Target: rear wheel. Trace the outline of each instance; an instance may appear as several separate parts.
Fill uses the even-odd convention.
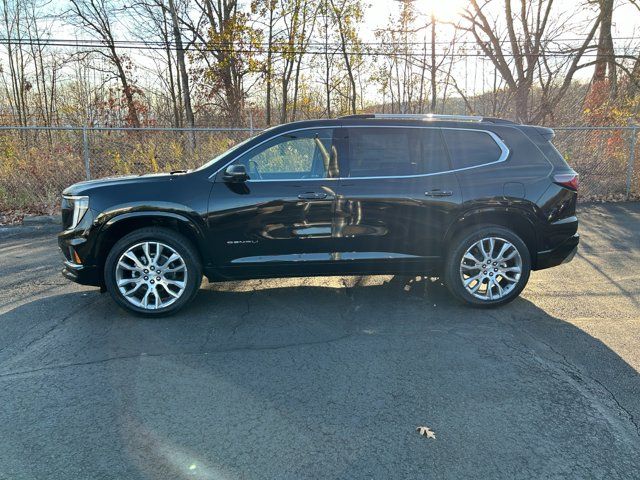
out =
[[[114,245],[107,258],[105,265],[105,282],[107,289],[116,302],[129,311],[146,316],[159,316],[174,313],[192,300],[198,291],[202,277],[202,269],[197,252],[186,237],[169,229],[151,227],[137,230],[125,236]]]
[[[492,307],[505,304],[516,298],[524,288],[529,278],[531,268],[530,255],[525,243],[513,232],[503,227],[495,226],[485,226],[472,231],[467,231],[454,239],[453,247],[448,254],[445,270],[445,283],[453,295],[462,302],[479,307]]]

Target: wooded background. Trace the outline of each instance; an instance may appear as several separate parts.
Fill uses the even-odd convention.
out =
[[[93,170],[92,176],[147,172],[197,166],[256,130],[284,122],[365,112],[475,114],[551,126],[626,127],[640,123],[640,0],[447,0],[245,0],[0,0],[0,126],[21,128],[0,130],[0,211],[55,211],[61,189]],[[593,175],[592,199],[627,199],[640,190],[640,181],[631,170],[632,187],[627,188],[624,180],[637,146],[636,130],[566,131],[557,142],[570,164],[586,179]],[[191,129],[205,127],[248,128],[246,132],[155,132],[94,130],[102,128],[131,128],[166,127]],[[30,127],[84,127],[89,130],[36,130]]]
[[[622,124],[639,113],[640,69],[640,0],[490,0],[452,1],[446,20],[437,16],[444,8],[429,0],[265,0],[2,0],[0,35],[0,117],[4,125],[199,126],[264,126],[311,117],[327,117],[366,111],[405,113],[470,113],[511,118],[523,122],[549,124]],[[632,36],[615,36],[617,22],[631,26]],[[372,16],[380,17],[377,22],[365,21]]]

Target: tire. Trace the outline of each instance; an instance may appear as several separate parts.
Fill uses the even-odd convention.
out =
[[[149,227],[133,231],[122,238],[111,248],[105,263],[104,276],[106,288],[116,303],[129,312],[148,317],[166,316],[175,313],[193,300],[198,292],[202,278],[202,265],[197,251],[190,241],[179,233],[169,229],[157,227]]]
[[[525,243],[513,231],[501,226],[486,225],[476,227],[472,230],[465,230],[451,241],[453,246],[447,254],[445,268],[445,284],[453,296],[458,300],[473,307],[486,308],[496,307],[510,302],[518,297],[528,282],[531,270],[530,253]],[[493,260],[487,264],[483,251],[488,252]],[[503,256],[499,258],[502,248],[506,248]],[[465,287],[465,282],[469,282]]]

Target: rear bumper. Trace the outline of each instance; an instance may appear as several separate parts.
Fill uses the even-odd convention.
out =
[[[579,234],[576,233],[559,245],[550,250],[542,251],[537,253],[537,261],[534,270],[539,270],[556,266],[571,261],[577,251],[579,240]]]

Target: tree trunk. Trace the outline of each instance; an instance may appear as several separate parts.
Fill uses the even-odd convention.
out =
[[[356,95],[357,89],[352,67],[347,48],[346,37],[341,16],[342,12],[338,11],[335,6],[333,0],[330,0],[335,16],[335,18],[338,24],[338,28],[341,42],[341,49],[347,72],[351,89],[350,101],[351,111],[352,114],[356,114],[357,110],[357,100]]]
[[[174,39],[176,43],[176,57],[181,81],[183,100],[183,105],[185,110],[186,120],[189,127],[194,128],[195,126],[195,120],[192,108],[189,84],[189,78],[185,61],[185,52],[183,46],[174,0],[169,0],[169,8],[170,8],[173,30]]]
[[[166,13],[163,7],[162,14],[162,29],[161,33],[165,48],[165,53],[167,61],[169,81],[169,92],[171,99],[171,104],[173,116],[172,125],[177,128],[182,128],[182,112],[179,106],[176,91],[176,85],[174,75],[173,59],[171,53],[169,35],[169,27],[167,22]]]
[[[325,83],[326,105],[326,113],[327,117],[331,118],[331,107],[330,96],[331,92],[330,83],[330,64],[328,48],[329,43],[328,26],[329,17],[328,0],[325,0],[324,4],[325,26],[325,42],[324,46],[325,68]]]
[[[272,89],[272,59],[273,51],[272,53],[273,39],[273,19],[275,7],[275,2],[269,0],[269,23],[268,46],[266,72],[266,125],[271,126],[271,111],[272,107],[271,103]]]
[[[112,50],[115,62],[115,65],[118,71],[118,76],[120,80],[127,105],[128,111],[128,119],[131,125],[136,128],[140,128],[141,125],[137,109],[133,95],[133,91],[128,82],[123,66],[114,50]]]
[[[431,19],[431,87],[431,101],[430,112],[435,114],[437,103],[437,87],[436,64],[436,18],[434,14],[432,14]]]
[[[617,71],[615,53],[612,35],[612,23],[614,4],[614,0],[598,0],[600,11],[600,26],[598,40],[598,44],[594,71],[591,83],[593,87],[600,85],[606,80],[608,80],[609,96],[614,99],[617,94]]]

